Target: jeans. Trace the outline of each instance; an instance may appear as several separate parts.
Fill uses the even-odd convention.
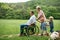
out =
[[[40,29],[41,27],[41,30],[45,31],[46,29],[46,22],[42,22],[41,25]]]
[[[50,27],[50,31],[52,34],[53,30],[53,27]]]
[[[50,26],[50,32],[52,33],[54,30],[53,31],[54,27],[53,22],[49,22]]]
[[[47,25],[46,22],[42,22],[40,27],[41,29],[41,35],[45,32],[46,33],[47,32],[46,25]]]
[[[26,28],[29,26],[25,24],[21,24],[23,25],[20,25],[20,31],[22,35],[24,31],[24,26]]]

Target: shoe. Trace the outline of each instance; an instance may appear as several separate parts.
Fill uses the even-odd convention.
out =
[[[42,36],[43,36],[43,34],[39,35]]]
[[[20,34],[19,37],[24,35],[22,34]]]

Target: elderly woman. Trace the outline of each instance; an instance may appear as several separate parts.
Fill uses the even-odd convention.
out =
[[[42,11],[40,6],[37,6],[36,8],[38,13],[38,17],[37,20],[39,20],[41,24],[40,29],[41,27],[41,37],[45,31],[45,35],[47,33],[46,24],[46,18],[44,12]]]

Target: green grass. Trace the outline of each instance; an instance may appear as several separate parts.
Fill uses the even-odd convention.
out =
[[[19,34],[20,32],[20,24],[23,24],[27,22],[27,20],[6,20],[0,19],[0,36],[3,35],[15,34]],[[1,37],[0,40],[48,40],[48,37],[44,36],[45,37],[41,36],[31,36],[27,37],[27,36],[22,37],[18,37],[16,36],[11,38],[5,37]],[[54,20],[54,30],[60,30],[60,20]],[[37,25],[40,26],[38,22],[37,21]],[[49,32],[49,27],[47,27],[47,28]]]

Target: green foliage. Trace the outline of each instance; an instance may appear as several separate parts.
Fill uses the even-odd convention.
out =
[[[36,7],[38,5],[40,5],[42,10],[43,10],[47,18],[50,16],[52,16],[56,19],[60,19],[60,1],[58,0],[33,0],[23,3],[10,3],[12,4],[8,3],[0,3],[0,19],[29,19],[30,15],[29,16],[30,10],[34,10],[36,16],[37,16]]]

